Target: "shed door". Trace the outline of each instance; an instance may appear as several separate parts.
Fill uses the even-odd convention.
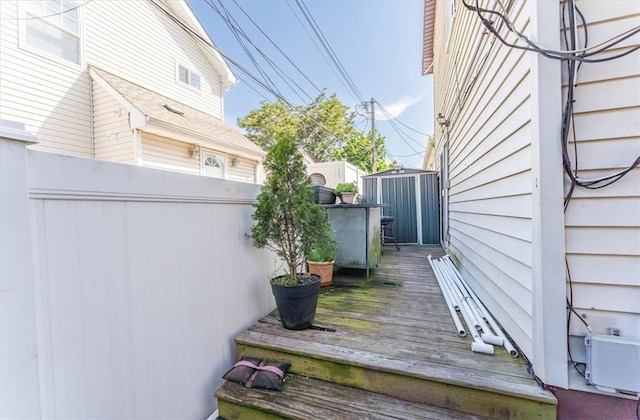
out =
[[[422,228],[422,244],[431,244],[435,245],[440,244],[440,232],[439,209],[439,186],[437,173],[420,175],[421,206]]]
[[[416,183],[415,177],[382,178],[382,203],[390,205],[383,207],[383,214],[387,215],[391,215],[395,216],[394,231],[398,243],[418,243],[417,226]]]

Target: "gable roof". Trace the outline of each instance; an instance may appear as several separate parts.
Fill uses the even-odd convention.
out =
[[[436,0],[424,0],[424,15],[423,38],[423,51],[422,74],[424,75],[433,73],[433,64],[434,56],[433,52],[434,30],[436,6]]]
[[[167,7],[200,37],[207,41],[211,45],[205,45],[196,39],[194,40],[202,52],[220,76],[222,85],[225,88],[237,83],[237,80],[227,63],[220,53],[213,47],[214,43],[209,37],[206,31],[188,4],[186,0],[163,0],[162,3]],[[158,7],[164,7],[156,2],[153,3]]]
[[[154,128],[161,128],[178,135],[178,139],[207,147],[222,148],[222,151],[231,151],[250,158],[257,159],[264,157],[267,153],[230,126],[220,119],[128,81],[96,67],[90,67],[90,76],[132,114],[130,120],[131,128],[135,128],[149,132],[155,132]],[[169,107],[179,112],[171,111]]]

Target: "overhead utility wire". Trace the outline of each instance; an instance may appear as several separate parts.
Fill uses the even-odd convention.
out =
[[[543,48],[530,40],[527,36],[515,29],[511,21],[501,13],[479,7],[479,0],[475,0],[475,7],[462,0],[463,5],[469,10],[476,12],[476,13],[486,27],[500,42],[509,47],[522,50],[536,52],[548,58],[560,60],[568,60],[592,63],[608,61],[622,57],[632,53],[640,49],[640,45],[631,48],[626,51],[613,55],[601,58],[589,58],[597,54],[609,51],[612,47],[633,36],[640,33],[640,26],[635,27],[606,41],[604,47],[601,47],[591,52],[573,53],[565,51],[558,51]],[[484,17],[481,12],[496,15],[506,23],[507,28],[521,40],[525,42],[527,46],[520,45],[506,41],[494,26],[494,22]]]
[[[419,154],[423,155],[424,153],[417,150],[407,141],[403,134],[395,124],[392,117],[391,116],[384,108],[380,108],[385,116],[392,127],[403,141],[417,154]],[[426,146],[421,144],[414,139],[410,137],[408,138],[410,138],[415,142],[421,146],[419,147]]]
[[[288,100],[265,83],[236,61],[231,58],[219,49],[209,40],[204,38],[181,20],[177,18],[169,11],[165,9],[154,0],[147,0],[159,10],[167,15],[171,19],[199,41],[215,51],[219,54],[226,60],[251,79],[258,84],[265,90],[291,107],[295,108]]]
[[[319,53],[325,62],[329,67],[340,82],[351,96],[356,102],[360,102],[359,101],[350,90],[346,83],[345,83],[336,70],[331,64],[322,49],[318,45],[315,39],[311,34],[304,23],[298,15],[295,10],[288,1],[286,3],[296,18]]]
[[[243,47],[250,58],[258,68],[258,70],[266,79],[270,81],[273,87],[280,93],[275,84],[254,60],[252,54],[245,48],[241,39],[240,40],[238,34],[249,42],[283,81],[296,96],[298,96],[303,103],[306,101],[298,92],[287,80],[288,79],[305,95],[310,99],[313,99],[307,92],[290,77],[276,64],[254,43],[227,9],[222,1],[218,0],[220,6],[224,13],[213,4],[209,3],[209,0],[207,0],[207,4],[221,16],[238,41]]]
[[[306,103],[306,100],[300,96],[296,90],[287,80],[287,79],[297,87],[299,91],[303,93],[310,101],[314,98],[304,89],[274,62],[254,43],[231,15],[225,6],[222,0],[218,0],[222,8],[232,21],[231,24],[236,30],[240,31],[241,35],[257,50],[264,59],[276,73],[291,90],[294,93],[301,99],[302,103]]]
[[[231,23],[229,15],[225,16],[218,8],[215,4],[209,2],[209,0],[205,0],[207,5],[218,13],[227,26],[250,60],[253,64],[255,68],[269,86],[280,94],[282,93],[277,88],[275,84],[263,70],[245,44],[240,37],[239,32]]]
[[[395,117],[392,116],[390,112],[388,112],[377,100],[375,101],[389,120],[394,120],[395,122],[400,124],[406,128],[419,134],[427,136],[430,136],[430,134],[425,133],[415,129],[409,126],[401,121]]]
[[[251,22],[287,60],[321,95],[322,91],[288,56],[265,32],[251,17],[240,5],[237,0],[233,0],[234,3]]]
[[[296,0],[296,2],[303,15],[318,38],[320,42],[334,64],[349,86],[351,90],[355,95],[359,102],[365,102],[364,98],[358,89],[350,76],[335,53],[335,52],[319,26],[313,17],[310,11],[305,4],[303,0]]]
[[[262,88],[284,103],[299,115],[307,117],[311,122],[338,140],[343,140],[338,138],[336,134],[327,129],[324,125],[300,111],[299,108],[290,103],[285,97],[272,89],[247,69],[224,53],[213,44],[210,40],[206,39],[190,27],[180,19],[176,17],[169,11],[159,4],[157,4],[155,0],[146,0],[176,23],[197,40],[218,53],[226,60],[235,66],[239,70],[255,82]]]

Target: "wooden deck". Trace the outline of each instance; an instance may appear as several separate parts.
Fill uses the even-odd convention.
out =
[[[219,400],[220,415],[227,418],[318,418],[475,418],[556,418],[556,399],[550,392],[541,390],[527,371],[526,362],[521,358],[514,359],[502,348],[496,347],[496,355],[472,353],[470,338],[458,336],[443,298],[427,259],[428,254],[438,257],[443,254],[440,247],[406,246],[399,251],[387,246],[381,263],[367,282],[362,272],[341,270],[335,273],[334,285],[325,289],[320,296],[314,328],[302,331],[288,331],[281,326],[276,312],[269,314],[236,338],[237,357],[248,356],[290,361],[292,377],[287,381],[283,392],[246,390],[228,382],[216,394]]]

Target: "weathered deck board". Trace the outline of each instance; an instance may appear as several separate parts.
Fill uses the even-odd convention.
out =
[[[362,271],[342,270],[335,272],[333,286],[322,290],[314,324],[326,328],[291,332],[281,327],[276,310],[236,338],[238,356],[253,355],[292,362],[292,372],[348,386],[397,397],[408,401],[438,406],[495,418],[515,418],[554,417],[556,400],[551,393],[540,389],[527,371],[527,364],[522,358],[514,359],[501,347],[497,347],[495,356],[471,352],[471,338],[458,336],[445,302],[427,258],[430,254],[436,257],[444,255],[440,247],[408,246],[398,251],[386,249],[380,267],[374,270],[368,283]]]
[[[282,393],[252,389],[248,390],[236,383],[226,383],[217,393],[220,397],[224,396],[227,403],[235,403],[237,407],[225,407],[227,414],[233,408],[232,414],[227,418],[270,418],[275,413],[279,414],[276,418],[307,419],[435,419],[480,419],[481,417],[464,414],[450,410],[408,402],[398,403],[398,399],[349,387],[332,384],[312,378],[307,378],[297,375],[292,375],[286,379]],[[256,407],[249,411],[243,411],[246,404]],[[262,412],[256,413],[258,407]]]

